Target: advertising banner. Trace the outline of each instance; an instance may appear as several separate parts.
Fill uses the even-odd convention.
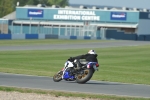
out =
[[[44,11],[41,9],[28,9],[28,17],[43,17],[43,15]]]
[[[42,20],[59,21],[79,21],[83,22],[86,21],[106,23],[107,22],[128,22],[137,23],[139,20],[139,12],[135,11],[122,11],[102,10],[84,9],[76,9],[70,8],[72,9],[60,8],[37,8],[21,7],[17,7],[16,12],[16,18],[19,19],[25,19]]]
[[[58,13],[53,15],[53,19],[58,20],[80,20],[84,21],[85,20],[96,21],[100,21],[100,16],[97,16],[95,12],[96,11],[89,11],[85,10],[87,11],[83,10],[59,10],[56,12]]]
[[[111,12],[111,14],[110,19],[113,20],[122,20],[126,21],[127,19],[127,13],[125,12]]]

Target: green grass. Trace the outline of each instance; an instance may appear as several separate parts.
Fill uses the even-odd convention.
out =
[[[143,46],[125,47],[104,48],[99,48],[95,49],[99,56],[98,57],[99,62],[101,66],[99,67],[99,71],[95,73],[93,77],[91,78],[94,80],[111,81],[116,82],[131,83],[142,84],[146,84],[150,85],[150,47],[148,44],[147,46]],[[78,49],[76,50],[44,50],[24,51],[0,51],[0,72],[17,73],[22,74],[26,74],[44,76],[49,76],[51,77],[64,66],[65,61],[71,56],[75,56],[79,54],[82,54],[88,51],[90,49]]]
[[[64,96],[65,97],[81,97],[83,99],[87,99],[87,98],[91,99],[110,100],[150,100],[147,98],[140,98],[132,97],[116,96],[100,95],[92,94],[88,94],[88,96],[86,92],[86,94],[84,93],[67,92],[59,91],[42,90],[34,89],[22,88],[6,87],[0,87],[0,91],[12,92],[15,91],[22,93],[29,93],[44,94],[49,94],[56,97]]]
[[[65,40],[51,39],[46,39],[36,40],[30,39],[32,40],[28,39],[30,40],[0,40],[0,46],[4,46],[17,45],[33,45],[48,44],[64,44],[68,43],[66,44],[80,43],[84,43],[99,42],[111,42],[113,41],[100,40]],[[112,40],[114,41],[116,40]]]
[[[95,49],[99,55],[98,58],[100,64],[99,71],[95,73],[93,77],[91,78],[94,80],[111,81],[116,82],[131,83],[142,84],[146,84],[150,85],[150,54],[149,49],[150,51],[150,45],[146,46],[126,47],[102,48],[96,49]],[[75,50],[51,50],[19,51],[0,51],[0,72],[16,73],[21,74],[37,75],[42,76],[49,76],[51,77],[64,66],[64,62],[71,56],[75,56],[79,54],[82,54],[88,51],[90,49],[77,49]],[[142,98],[136,98],[124,97],[114,96],[100,95],[96,95],[80,93],[63,92],[53,91],[37,90],[21,88],[7,87],[0,87],[0,91],[5,91],[9,92],[16,91],[24,93],[31,93],[46,94],[50,94],[56,96],[56,97],[63,96],[69,97],[70,96],[74,97],[91,98],[95,98],[105,100],[148,100],[150,99]],[[22,45],[31,45],[52,44],[61,44],[65,43],[69,44],[78,43],[101,42],[114,42],[112,41],[90,40],[0,40],[0,46]]]

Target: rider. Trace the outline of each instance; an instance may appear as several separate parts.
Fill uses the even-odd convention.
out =
[[[74,61],[76,59],[77,68],[80,69],[81,67],[80,61],[78,60],[83,59],[84,59],[88,62],[94,62],[98,64],[97,56],[98,56],[95,51],[96,50],[89,50],[88,53],[74,57],[69,57],[71,58],[67,60]]]

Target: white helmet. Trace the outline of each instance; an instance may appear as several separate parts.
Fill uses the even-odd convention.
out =
[[[88,54],[96,54],[95,50],[89,50]]]

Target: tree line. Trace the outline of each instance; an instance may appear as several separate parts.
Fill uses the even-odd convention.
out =
[[[16,5],[17,7],[17,2],[19,2],[19,6],[31,5],[44,4],[47,6],[58,5],[62,7],[63,7],[69,4],[69,0],[0,0],[0,18],[14,11],[15,11]]]

